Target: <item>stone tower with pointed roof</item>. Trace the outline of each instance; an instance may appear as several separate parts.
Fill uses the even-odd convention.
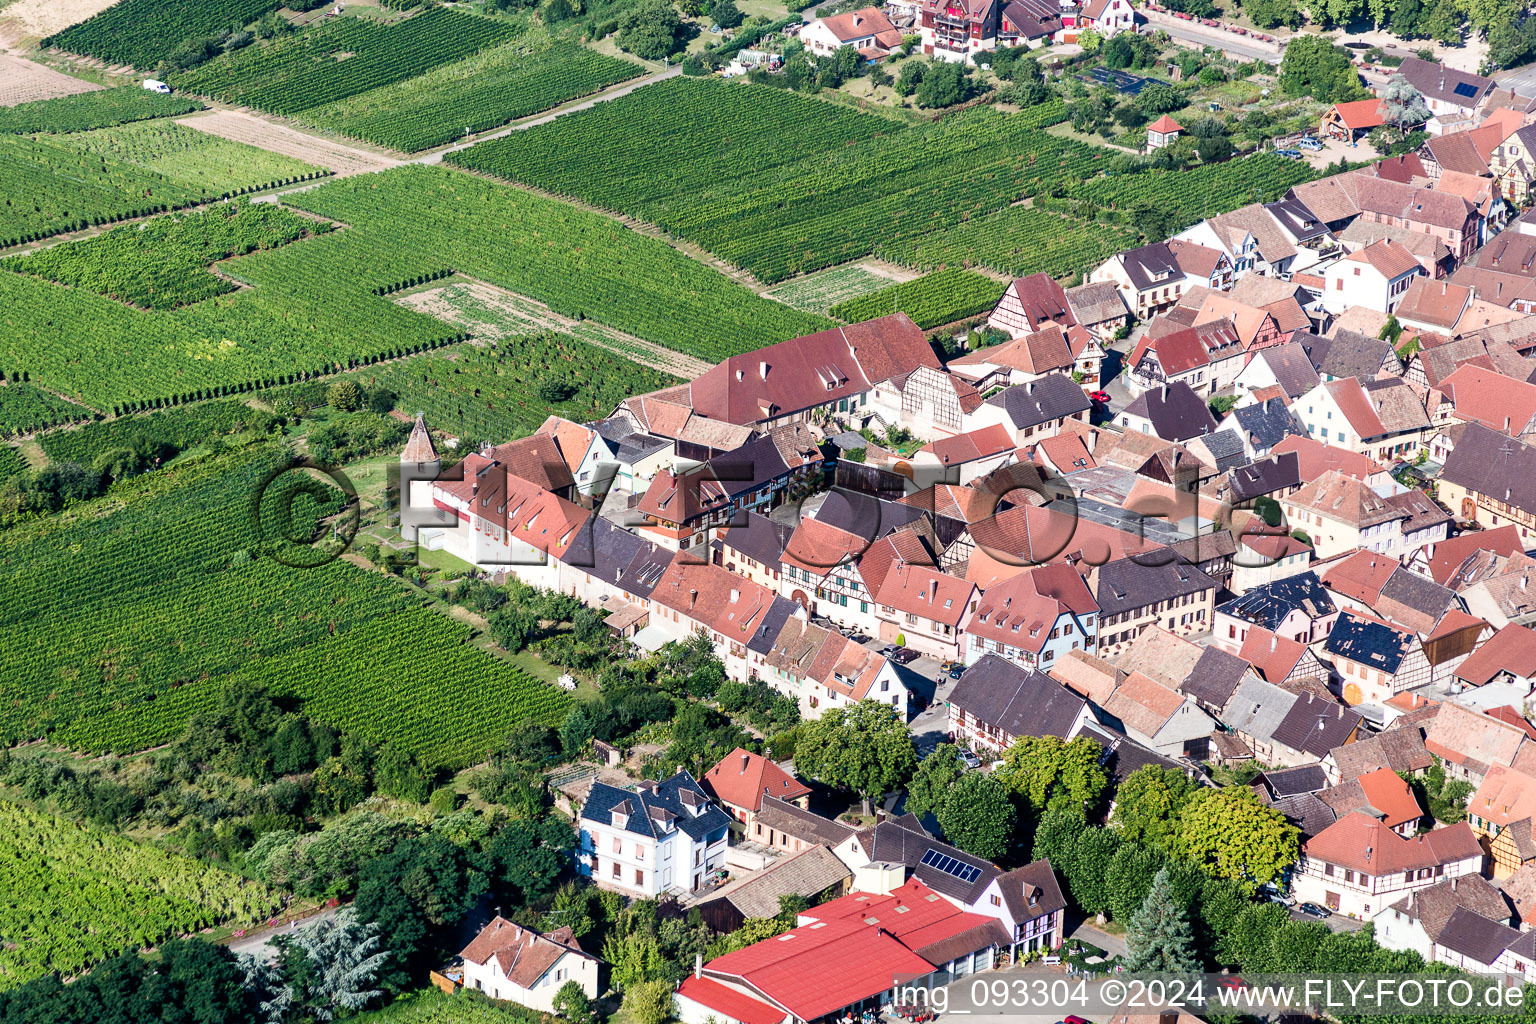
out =
[[[422,413],[418,411],[412,431],[400,457],[400,492],[403,497],[400,520],[400,531],[403,538],[414,542],[422,515],[430,516],[432,511],[431,484],[440,475],[441,461],[433,443]]]

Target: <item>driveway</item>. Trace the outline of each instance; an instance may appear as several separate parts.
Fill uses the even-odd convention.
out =
[[[291,935],[300,930],[309,927],[338,913],[343,907],[327,908],[310,917],[301,919],[290,924],[270,929],[263,929],[257,934],[242,938],[232,940],[226,944],[231,951],[238,954],[251,954],[259,959],[271,961],[277,957],[277,949],[270,941],[280,935]]]
[[[1155,12],[1145,12],[1148,19],[1142,29],[1148,33],[1160,30],[1165,31],[1174,40],[1195,48],[1216,47],[1233,58],[1246,61],[1261,61],[1276,65],[1280,62],[1280,55],[1275,48],[1250,40],[1232,33],[1188,22]]]

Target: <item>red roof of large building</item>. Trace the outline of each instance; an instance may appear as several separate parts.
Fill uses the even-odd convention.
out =
[[[1248,629],[1239,653],[1241,659],[1250,663],[1264,680],[1272,684],[1281,684],[1288,678],[1307,651],[1306,645],[1289,638],[1281,637],[1262,627],[1253,626]]]
[[[792,339],[729,358],[707,371],[688,386],[690,403],[696,415],[743,425],[790,414],[868,391],[875,384],[923,366],[942,368],[924,333],[902,312],[869,321],[835,328]]]
[[[967,633],[1013,647],[1039,653],[1049,639],[1058,617],[1069,612],[1084,615],[1098,611],[1097,603],[1077,570],[1064,561],[1031,568],[988,589],[982,597],[976,614],[967,626]]]
[[[1306,857],[1373,875],[1379,875],[1438,866],[1462,860],[1482,857],[1483,851],[1469,825],[1463,821],[1412,839],[1403,838],[1382,821],[1362,812],[1353,812],[1342,817],[1302,845]]]
[[[705,975],[744,985],[803,1020],[814,1020],[890,989],[894,981],[926,976],[938,965],[921,955],[924,949],[948,962],[974,936],[972,950],[1007,940],[1006,931],[996,918],[962,911],[916,879],[912,879],[886,896],[854,892],[800,914],[805,923],[784,934],[719,957],[704,966]]]
[[[1382,768],[1361,775],[1356,779],[1373,809],[1382,812],[1384,823],[1390,828],[1406,823],[1416,821],[1423,816],[1423,811],[1408,784],[1398,775],[1389,768]]]
[[[1474,685],[1484,685],[1502,672],[1508,672],[1517,677],[1529,679],[1536,676],[1536,632],[1523,626],[1510,624],[1497,632],[1461,663],[1455,670],[1456,676]]]
[[[1271,449],[1271,454],[1282,454],[1294,452],[1298,455],[1301,480],[1313,480],[1332,468],[1361,480],[1382,471],[1382,467],[1369,457],[1350,450],[1300,435],[1289,435]]]
[[[1460,570],[1480,551],[1489,551],[1505,557],[1524,550],[1514,524],[1489,530],[1470,532],[1437,542],[1433,545],[1428,564],[1430,576],[1439,584],[1457,589],[1455,578]]]
[[[755,812],[759,810],[764,795],[771,795],[786,801],[793,801],[810,793],[810,788],[785,771],[770,759],[738,747],[707,771],[700,781],[701,787],[711,796],[725,803]]]

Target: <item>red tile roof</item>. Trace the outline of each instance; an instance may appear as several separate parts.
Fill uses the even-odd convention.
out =
[[[1297,453],[1301,480],[1313,480],[1332,468],[1361,480],[1382,471],[1382,467],[1369,457],[1350,450],[1298,435],[1291,435],[1271,449],[1271,454]]]
[[[890,989],[893,978],[926,976],[936,966],[915,952],[996,922],[990,917],[964,912],[913,878],[885,897],[856,891],[803,913],[811,921],[782,934],[717,958],[704,966],[706,975],[746,984],[803,1020],[813,1020]],[[985,931],[978,944],[987,944]]]
[[[762,624],[775,596],[772,591],[722,567],[711,565],[684,555],[678,555],[661,576],[651,594],[651,600],[711,629],[730,641],[746,644]]]
[[[1453,586],[1453,579],[1464,565],[1480,551],[1490,551],[1498,555],[1507,556],[1524,550],[1515,526],[1508,525],[1490,530],[1470,532],[1435,543],[1430,554],[1428,568],[1433,581],[1445,586]]]
[[[1394,832],[1383,822],[1364,813],[1355,812],[1346,815],[1305,843],[1302,849],[1306,857],[1373,875],[1380,875],[1450,864],[1461,860],[1482,857],[1483,851],[1465,820],[1414,839],[1406,839]]]
[[[1134,369],[1148,353],[1155,353],[1159,365],[1166,375],[1172,376],[1209,365],[1210,354],[1198,331],[1193,328],[1187,328],[1156,338],[1145,336],[1131,356],[1128,365]]]
[[[1424,813],[1408,784],[1398,775],[1389,768],[1383,768],[1360,775],[1357,780],[1371,806],[1382,813],[1384,824],[1391,827],[1418,820]]]
[[[771,795],[789,802],[811,793],[808,787],[767,758],[738,747],[708,770],[699,781],[701,786],[707,794],[725,803],[755,812],[759,809],[764,795]]]
[[[788,1014],[783,1010],[756,999],[711,979],[699,976],[689,975],[677,989],[677,994],[698,1003],[728,1019],[747,1024],[780,1024]]]
[[[999,423],[934,441],[918,450],[930,453],[945,465],[957,465],[1001,454],[1014,449],[1014,442],[1008,430]]]
[[[923,332],[902,312],[869,321],[830,329],[728,358],[692,382],[689,388],[693,411],[699,415],[736,424],[750,424],[828,403],[869,390],[875,384],[923,366],[942,368]]]
[[[896,561],[890,565],[883,581],[871,587],[872,597],[883,605],[893,607],[899,612],[913,614],[958,628],[967,613],[969,603],[977,590],[971,582],[925,566]]]
[[[1478,687],[1489,682],[1500,673],[1507,671],[1516,676],[1528,679],[1536,676],[1536,632],[1523,626],[1511,624],[1496,632],[1454,670],[1456,676]]]
[[[1368,130],[1382,125],[1386,122],[1381,110],[1381,100],[1375,98],[1334,104],[1333,110],[1344,125],[1351,130]]]
[[[1248,630],[1238,656],[1251,664],[1265,681],[1277,685],[1283,683],[1294,670],[1307,651],[1306,645],[1292,639],[1279,636],[1259,626],[1252,626]]]
[[[1165,134],[1172,132],[1182,131],[1183,127],[1165,113],[1160,118],[1147,127],[1149,131]]]
[[[988,589],[981,598],[977,611],[966,628],[967,634],[1000,642],[1012,647],[1039,653],[1047,642],[1059,616],[1070,613],[1084,615],[1098,611],[1098,605],[1079,573],[1067,563],[1054,563],[1029,569]]]
[[[1536,385],[1514,379],[1470,363],[1465,363],[1441,381],[1437,388],[1452,400],[1457,418],[1474,421],[1512,437],[1522,437],[1536,415]]]
[[[1035,461],[1040,462],[1042,454],[1058,472],[1065,474],[1096,467],[1096,462],[1086,446],[1081,435],[1074,433],[1062,433],[1038,442],[1036,446]]]
[[[902,45],[902,37],[900,31],[896,29],[879,8],[868,7],[822,19],[822,23],[838,39],[846,44],[854,40],[872,36],[879,45],[888,51]]]

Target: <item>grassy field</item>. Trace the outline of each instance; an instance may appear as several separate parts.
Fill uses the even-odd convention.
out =
[[[940,267],[982,266],[1007,275],[1020,276],[1043,272],[1059,278],[1090,270],[1110,255],[1135,246],[1138,236],[1134,230],[1103,224],[1091,225],[1050,212],[1021,207],[1014,207],[922,235],[880,244],[879,256],[892,262],[925,270]]]
[[[989,311],[1001,296],[1005,286],[1002,282],[978,273],[957,268],[947,268],[908,282],[891,284],[881,290],[840,303],[829,311],[831,315],[846,322],[861,322],[898,311],[905,312],[920,327],[926,330]]]
[[[314,172],[316,168],[292,158],[216,137],[168,120],[160,119],[64,136],[61,144],[77,151],[137,166],[155,172],[208,196],[238,192],[275,181],[292,180]]]
[[[805,311],[826,314],[833,306],[884,288],[892,283],[891,279],[857,265],[851,265],[826,270],[781,284],[767,293],[773,297],[789,305]]]

